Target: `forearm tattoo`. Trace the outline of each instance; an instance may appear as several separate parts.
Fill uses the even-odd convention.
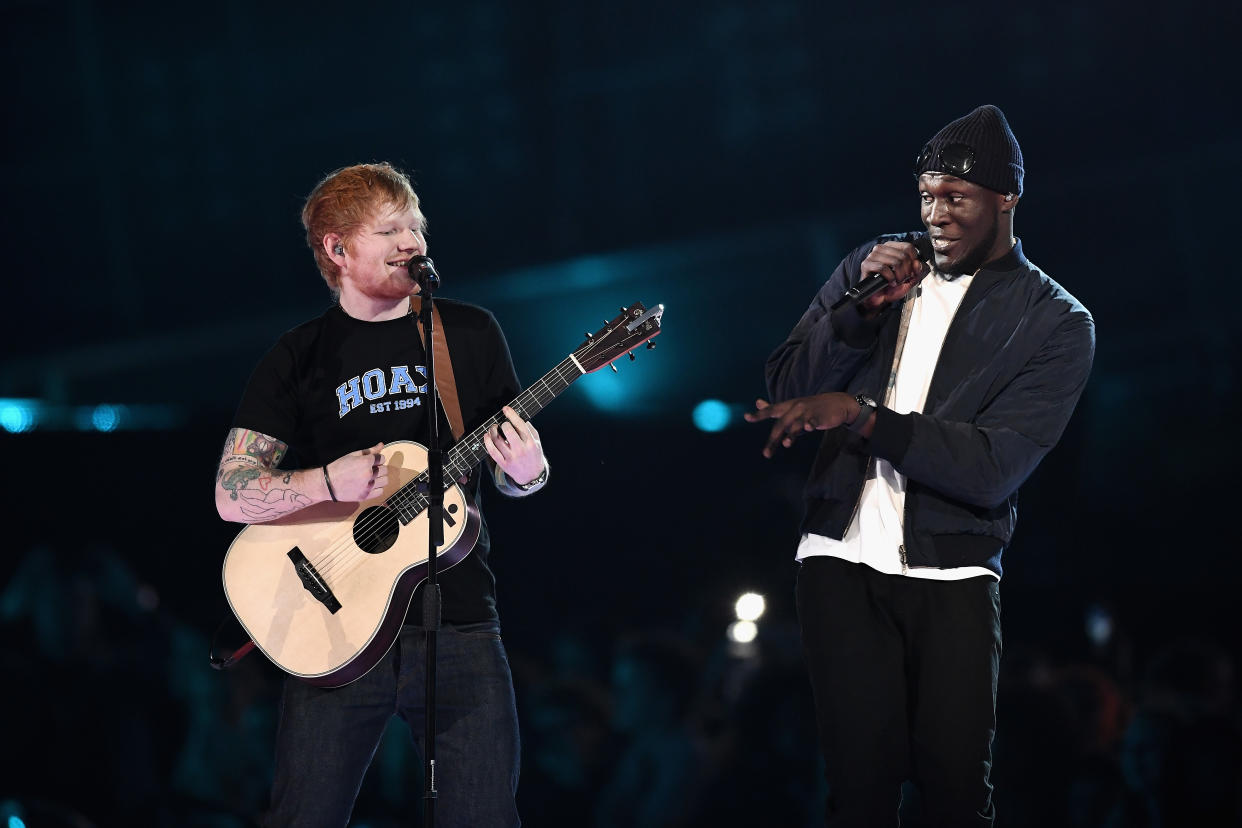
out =
[[[257,479],[265,473],[260,469],[247,466],[239,467],[235,466],[227,469],[222,468],[220,481],[223,488],[231,492],[231,499],[236,500],[238,496],[238,492],[243,489],[253,480]]]
[[[235,456],[247,456],[253,458],[266,468],[271,469],[278,465],[287,450],[287,444],[255,431],[234,429],[229,433],[232,440],[231,453]]]
[[[311,499],[291,486],[294,471],[273,468],[287,452],[287,444],[261,433],[240,429],[232,429],[227,438],[217,477],[220,486],[229,493],[230,500],[241,501],[240,511],[249,519],[257,521],[269,520],[313,504]]]

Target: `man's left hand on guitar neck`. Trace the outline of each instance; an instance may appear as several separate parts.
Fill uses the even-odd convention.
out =
[[[543,452],[538,432],[531,423],[522,419],[512,407],[504,406],[502,410],[506,420],[488,431],[484,436],[484,445],[488,454],[502,474],[495,475],[497,486],[504,493],[513,496],[523,496],[538,491],[546,482],[547,462]]]

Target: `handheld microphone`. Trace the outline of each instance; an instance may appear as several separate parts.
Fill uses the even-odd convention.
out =
[[[417,283],[422,293],[434,292],[440,287],[440,277],[436,270],[432,259],[423,255],[416,255],[411,258],[407,266],[411,279]]]
[[[874,294],[888,286],[890,282],[879,273],[874,273],[862,279],[859,283],[845,293],[830,309],[834,311],[848,302],[861,303]],[[930,269],[934,251],[930,236],[925,234],[915,241],[916,254],[926,267]]]

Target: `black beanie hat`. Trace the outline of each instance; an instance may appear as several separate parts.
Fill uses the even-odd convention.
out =
[[[915,177],[927,171],[948,173],[1000,193],[1021,195],[1024,171],[1021,151],[1002,111],[993,105],[983,105],[944,127],[926,144],[916,160]],[[940,153],[951,144],[966,144],[974,153],[973,161],[965,172],[954,172],[945,169],[946,164]]]

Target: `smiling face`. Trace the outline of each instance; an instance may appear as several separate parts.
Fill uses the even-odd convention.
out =
[[[324,242],[333,248],[334,260],[340,264],[340,284],[342,304],[347,307],[360,302],[383,304],[402,300],[418,290],[409,274],[408,263],[413,256],[426,255],[427,245],[424,235],[425,218],[416,207],[396,207],[386,205],[381,207],[348,238],[341,240],[329,237]],[[336,243],[341,245],[342,253],[335,254]]]
[[[982,265],[1004,255],[1013,245],[1011,212],[1018,199],[1005,200],[1005,196],[981,186],[950,175],[928,172],[918,176],[922,219],[931,237],[937,271],[951,275],[973,274]]]
[[[354,252],[355,241],[376,231],[376,223],[395,217],[389,214],[410,211],[416,213],[420,228],[425,228],[425,222],[420,211],[420,201],[405,174],[387,163],[371,163],[343,167],[325,176],[312,190],[303,206],[301,217],[308,245],[311,249],[321,275],[334,296],[339,299],[342,292],[341,280],[346,262],[346,252]],[[356,275],[365,275],[355,268]],[[336,253],[339,244],[342,252]],[[371,226],[364,232],[364,225]]]

